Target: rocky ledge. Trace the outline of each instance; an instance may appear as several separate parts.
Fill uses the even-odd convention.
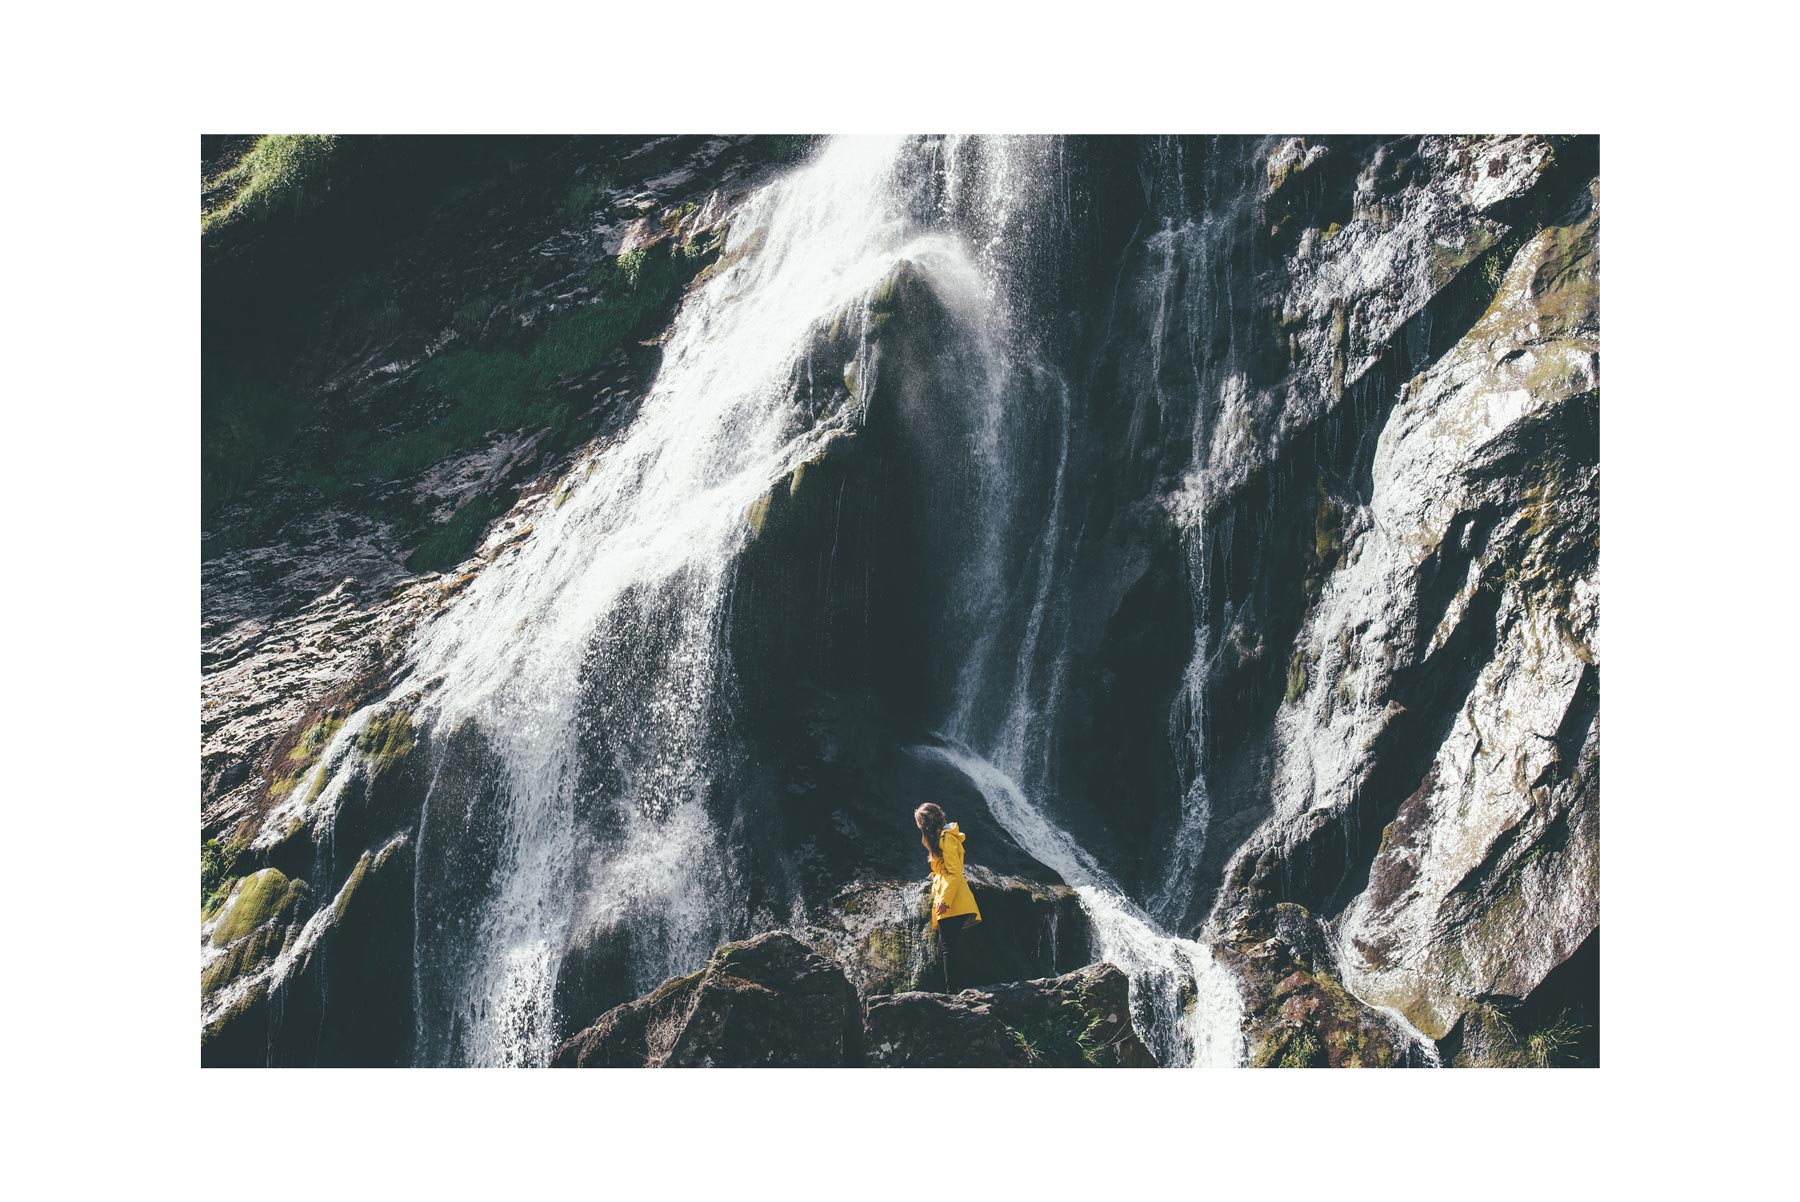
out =
[[[1156,1063],[1131,1026],[1127,977],[1110,964],[1094,964],[1060,976],[945,994],[914,991],[861,998],[842,966],[790,932],[775,931],[720,946],[702,971],[666,982],[647,996],[611,1009],[556,1050],[552,1067],[1148,1067]]]

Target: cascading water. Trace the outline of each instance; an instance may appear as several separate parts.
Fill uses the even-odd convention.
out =
[[[1180,534],[1185,582],[1194,619],[1193,644],[1169,718],[1169,739],[1177,780],[1180,813],[1162,867],[1150,888],[1149,909],[1167,924],[1180,924],[1189,914],[1213,809],[1206,779],[1207,686],[1216,654],[1205,515],[1212,484],[1210,456],[1217,415],[1234,368],[1230,321],[1221,321],[1220,292],[1229,292],[1229,214],[1215,205],[1196,205],[1190,195],[1188,158],[1182,139],[1158,139],[1151,147],[1143,169],[1159,227],[1144,240],[1146,265],[1136,303],[1149,335],[1138,358],[1144,364],[1131,426],[1133,442],[1144,436],[1153,416],[1156,435],[1167,440],[1182,429],[1185,414],[1191,445],[1182,483],[1170,502],[1174,524]],[[1214,368],[1200,344],[1221,329],[1226,337],[1223,370]]]
[[[958,746],[932,744],[916,749],[958,768],[982,793],[994,817],[1024,849],[1075,887],[1093,930],[1099,958],[1115,965],[1129,976],[1133,1024],[1160,1063],[1168,1066],[1233,1067],[1243,1063],[1242,1002],[1236,982],[1204,943],[1167,934],[1076,842],[1030,802],[1016,783],[995,765]]]
[[[1011,699],[998,737],[1015,749],[1030,745],[1035,648],[1042,635],[1056,542],[1054,519],[1034,539],[1020,540],[1017,501],[1040,470],[1020,449],[1039,442],[1045,417],[1021,398],[1048,395],[1055,404],[1051,516],[1056,513],[1067,446],[1067,397],[1012,320],[1007,259],[1045,141],[835,139],[808,165],[757,193],[734,218],[722,268],[686,301],[670,335],[661,372],[624,440],[599,454],[516,557],[488,572],[418,640],[414,680],[441,683],[421,706],[419,719],[479,765],[474,772],[440,772],[425,805],[420,855],[417,1058],[426,1063],[542,1064],[553,1048],[557,977],[571,937],[615,930],[629,936],[627,962],[639,990],[696,966],[733,927],[731,861],[706,802],[732,747],[722,703],[731,679],[720,626],[752,506],[839,432],[856,425],[874,364],[858,363],[852,401],[830,412],[809,412],[795,384],[802,355],[817,326],[867,294],[899,260],[914,262],[971,345],[967,391],[978,479],[976,537],[951,581],[946,629],[975,632],[956,705],[1002,681]],[[491,849],[486,888],[472,898],[435,887],[434,854],[444,870],[475,827]],[[985,616],[1023,568],[1037,579],[1021,656]],[[1032,547],[1024,565],[1007,548]]]
[[[840,138],[808,165],[751,197],[733,221],[723,267],[685,302],[668,341],[662,370],[624,440],[602,452],[559,507],[546,514],[519,556],[488,573],[418,641],[415,680],[443,679],[420,715],[440,733],[474,732],[498,770],[453,794],[440,784],[427,800],[426,831],[442,812],[479,804],[469,793],[496,790],[494,881],[464,948],[422,947],[418,1056],[424,1062],[543,1063],[552,1049],[553,989],[567,939],[579,927],[629,930],[631,966],[640,984],[693,968],[727,932],[730,868],[705,801],[729,726],[717,712],[728,678],[719,625],[735,557],[748,536],[746,514],[771,487],[860,417],[853,405],[813,415],[796,400],[795,366],[814,326],[871,289],[899,258],[932,256],[902,207],[895,176],[904,142]]]
[[[870,293],[902,260],[915,265],[961,337],[957,404],[968,439],[968,502],[941,569],[948,583],[935,629],[943,662],[960,665],[935,720],[949,744],[925,749],[965,773],[1018,844],[1078,888],[1103,955],[1130,975],[1134,1021],[1163,1064],[1237,1064],[1243,1056],[1237,986],[1203,943],[1168,933],[1184,909],[1169,898],[1191,875],[1206,833],[1204,785],[1197,768],[1184,775],[1182,831],[1148,912],[1030,797],[1051,794],[1051,750],[1066,668],[1067,602],[1056,586],[1069,554],[1064,535],[1073,391],[1040,339],[1029,254],[1067,235],[1061,143],[1046,139],[833,139],[811,162],[755,193],[734,216],[721,265],[686,298],[666,343],[662,368],[630,429],[578,468],[515,552],[493,564],[417,637],[409,679],[394,693],[428,734],[435,762],[418,834],[414,964],[415,1062],[542,1065],[559,1037],[558,986],[572,947],[615,946],[613,969],[636,994],[701,965],[719,942],[745,932],[744,889],[712,803],[739,750],[729,707],[734,675],[725,635],[736,564],[769,491],[862,420],[879,362],[869,349]],[[832,404],[805,384],[816,331],[847,314],[864,346]],[[1191,764],[1199,764],[1199,678],[1182,692],[1193,719]],[[1173,266],[1193,231],[1170,223],[1161,233]],[[1158,382],[1167,314],[1150,330]],[[1165,310],[1175,289],[1172,265],[1154,286]],[[1204,672],[1202,630],[1189,676]],[[1159,427],[1171,405],[1155,385]]]
[[[1006,365],[979,397],[993,406],[982,428],[1014,430],[995,447],[988,503],[970,518],[991,532],[986,545],[1028,545],[1032,553],[1015,571],[1003,574],[973,564],[958,574],[966,586],[986,590],[967,606],[976,616],[1003,613],[1021,578],[1030,581],[1030,603],[1018,642],[1003,665],[990,666],[993,621],[980,621],[944,732],[949,743],[916,749],[956,766],[981,792],[995,818],[1024,849],[1076,887],[1093,926],[1102,956],[1130,976],[1134,1023],[1161,1063],[1172,1065],[1235,1065],[1242,1062],[1241,1005],[1236,984],[1203,944],[1167,934],[1082,847],[1028,798],[1028,791],[1049,789],[1050,741],[1064,667],[1062,655],[1041,653],[1060,616],[1055,602],[1070,431],[1069,389],[1018,322],[1018,276],[996,248],[1037,242],[1026,223],[1056,211],[1057,145],[1046,139],[1004,139],[986,146],[973,184],[985,222],[981,261],[997,342],[1007,351]],[[1185,815],[1179,849],[1169,863],[1169,878],[1192,871],[1205,825],[1204,785],[1196,771],[1183,799],[1184,815],[1199,814],[1197,835]],[[1034,415],[1018,411],[1019,396],[1047,397],[1056,446],[1048,469],[1017,449],[1041,446],[1016,426]],[[1158,379],[1164,321],[1150,332]],[[1034,516],[1041,525],[1032,539],[1019,538]],[[1173,283],[1163,278],[1164,303]],[[1200,695],[1197,681],[1186,693]],[[965,749],[986,748],[985,757]]]

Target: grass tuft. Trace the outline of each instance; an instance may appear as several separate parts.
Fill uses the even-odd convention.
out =
[[[299,207],[304,202],[308,186],[319,183],[338,143],[335,135],[282,135],[263,135],[235,165],[206,182],[203,193],[202,233],[208,233],[248,218],[260,218],[284,206]]]

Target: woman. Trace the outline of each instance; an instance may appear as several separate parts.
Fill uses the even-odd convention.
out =
[[[963,874],[964,854],[963,850],[964,834],[954,823],[946,824],[944,811],[937,804],[928,802],[915,809],[915,821],[921,833],[921,841],[928,854],[932,886],[932,926],[938,935],[947,993],[957,988],[956,982],[968,977],[963,938],[966,930],[982,921],[978,906]]]

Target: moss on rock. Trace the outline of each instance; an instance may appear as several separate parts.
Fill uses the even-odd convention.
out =
[[[279,954],[289,945],[308,909],[309,892],[304,881],[291,879],[273,866],[247,876],[234,891],[212,932],[210,944],[223,953],[209,959],[202,970],[202,996],[211,994],[245,973],[251,972]]]
[[[243,220],[262,217],[284,206],[299,206],[307,189],[318,185],[336,149],[336,136],[280,134],[261,136],[235,164],[206,183],[203,193],[201,226],[203,235]]]
[[[374,857],[366,850],[360,857],[335,898],[333,905],[333,922],[342,922],[352,903],[354,896],[371,869]]]
[[[1308,682],[1308,667],[1304,649],[1296,648],[1288,669],[1286,682],[1285,699],[1287,704],[1294,704],[1305,692]]]
[[[261,926],[291,902],[296,884],[278,869],[270,867],[252,874],[244,879],[212,933],[211,942],[214,947],[224,947]]]
[[[372,773],[378,775],[389,770],[408,756],[416,747],[415,730],[410,709],[399,705],[373,716],[357,734],[355,741],[356,748],[370,759]]]

